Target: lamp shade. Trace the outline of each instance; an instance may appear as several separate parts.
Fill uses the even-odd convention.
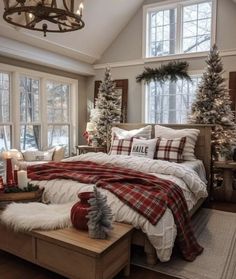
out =
[[[89,132],[93,132],[94,130],[94,124],[91,122],[87,122],[86,131]]]
[[[11,158],[11,153],[8,151],[3,151],[1,154],[2,159],[6,160],[7,159]]]

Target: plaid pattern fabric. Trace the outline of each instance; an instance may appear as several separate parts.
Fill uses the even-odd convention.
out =
[[[52,162],[45,164],[35,165],[28,167],[28,178],[35,180],[48,180],[60,178],[63,179],[70,179],[78,181],[82,183],[94,184],[98,187],[101,187],[110,191],[126,204],[145,217],[154,225],[157,223],[164,213],[167,207],[172,211],[177,228],[177,242],[185,259],[191,261],[204,250],[196,241],[191,225],[187,205],[184,197],[181,188],[172,182],[141,172],[119,167],[114,167],[108,164],[102,165],[87,161],[79,162]]]
[[[114,136],[111,148],[109,154],[114,155],[128,155],[130,154],[133,141],[133,138],[125,139],[120,139],[116,136]]]
[[[166,160],[168,161],[175,162],[179,163],[183,161],[183,152],[186,141],[186,137],[181,137],[183,138],[173,139],[158,138],[156,146],[156,152],[154,156],[154,159]]]

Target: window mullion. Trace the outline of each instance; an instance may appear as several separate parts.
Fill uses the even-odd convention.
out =
[[[182,53],[182,40],[183,26],[183,22],[182,17],[183,11],[182,13],[183,6],[180,4],[178,4],[177,7],[177,15],[176,32],[176,54],[178,54]]]
[[[48,148],[48,128],[47,109],[47,90],[46,86],[47,86],[45,78],[41,78],[40,95],[41,95],[40,100],[40,109],[41,131],[41,136],[42,148],[44,149]]]

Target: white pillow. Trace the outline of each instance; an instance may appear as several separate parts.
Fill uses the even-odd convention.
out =
[[[25,161],[51,161],[53,156],[54,150],[55,149],[50,149],[52,150],[45,151],[31,150],[27,150],[23,152],[23,154]]]
[[[176,130],[168,127],[164,127],[159,125],[155,125],[155,137],[162,137],[168,139],[172,139],[186,137],[186,141],[183,152],[183,160],[186,161],[191,161],[196,160],[194,153],[195,146],[200,132],[198,129],[184,129]]]
[[[112,130],[112,140],[115,134],[118,139],[128,139],[134,137],[138,138],[151,139],[152,127],[153,126],[149,125],[144,127],[143,128],[131,130],[125,130],[117,127],[113,127]]]
[[[156,148],[157,139],[152,139],[148,140],[142,139],[138,139],[134,138],[133,141],[131,149],[130,156],[146,157],[152,159],[154,158],[154,156]]]

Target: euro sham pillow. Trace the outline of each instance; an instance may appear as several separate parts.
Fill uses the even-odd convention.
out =
[[[118,139],[122,139],[137,138],[151,139],[152,127],[151,125],[148,125],[144,127],[139,129],[127,130],[122,129],[117,127],[113,127],[112,130],[112,139],[113,139],[115,135]]]
[[[156,148],[157,139],[152,139],[148,140],[142,139],[138,139],[134,138],[133,141],[131,149],[130,156],[134,156],[148,158],[153,159],[155,154]]]
[[[122,139],[117,138],[119,137],[114,136],[112,144],[110,150],[109,155],[130,155],[133,139],[134,138]]]
[[[167,139],[174,139],[179,138],[186,137],[186,141],[183,152],[183,160],[186,161],[191,161],[196,160],[196,158],[194,154],[195,147],[200,131],[197,129],[182,129],[176,130],[168,127],[164,127],[159,125],[155,125],[155,136],[156,138],[161,137]]]
[[[155,157],[154,155],[154,159],[164,160],[172,162],[180,163],[183,162],[183,152],[185,145],[186,141],[186,137],[184,137],[182,138],[171,139],[159,138],[157,139]]]

